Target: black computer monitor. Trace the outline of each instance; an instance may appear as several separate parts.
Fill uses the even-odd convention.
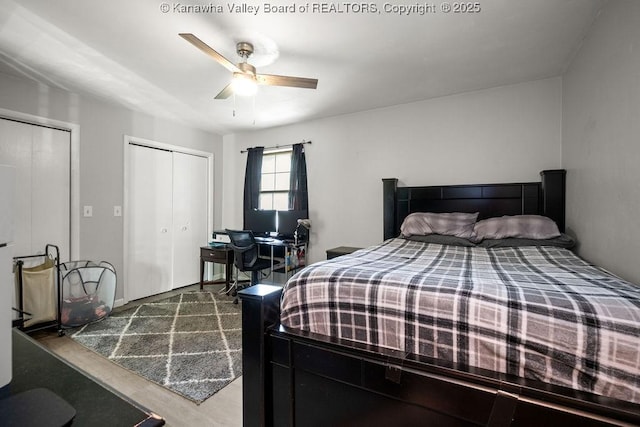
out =
[[[276,220],[276,210],[251,210],[245,212],[245,218],[244,229],[253,231],[254,235],[260,237],[268,236],[270,233],[274,233],[277,231]]]
[[[277,211],[278,225],[277,233],[279,237],[288,239],[293,238],[295,229],[296,229],[298,219],[308,219],[308,211],[304,210],[288,210],[286,211]]]

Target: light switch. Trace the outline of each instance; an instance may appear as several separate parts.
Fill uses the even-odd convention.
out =
[[[121,217],[122,215],[122,207],[120,206],[114,206],[114,208],[113,213],[114,217]]]
[[[92,206],[84,206],[83,211],[83,216],[86,217],[92,217]]]

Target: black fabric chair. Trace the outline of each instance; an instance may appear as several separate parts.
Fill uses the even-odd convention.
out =
[[[251,272],[251,277],[250,286],[257,284],[260,280],[259,271],[271,268],[271,260],[259,257],[259,247],[255,240],[252,231],[248,230],[231,230],[227,229],[226,231],[231,241],[230,246],[234,252],[234,263],[238,270],[244,272]],[[235,289],[238,290],[238,280],[236,279]],[[234,301],[236,305],[238,301],[237,297]]]

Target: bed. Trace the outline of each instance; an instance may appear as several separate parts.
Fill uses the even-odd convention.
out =
[[[478,220],[507,215],[545,215],[564,231],[564,170],[542,171],[540,182],[460,186],[398,187],[397,180],[383,180],[384,240],[382,244],[306,268],[287,283],[284,298],[279,287],[257,286],[243,291],[243,396],[245,425],[596,425],[640,423],[640,386],[638,378],[640,295],[638,288],[576,257],[570,250],[558,246],[472,247],[397,238],[402,223],[413,212],[479,212]]]

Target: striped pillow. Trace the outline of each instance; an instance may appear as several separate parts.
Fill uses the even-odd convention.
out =
[[[471,239],[475,237],[474,232],[474,227],[479,213],[458,213],[460,212],[445,213],[417,212],[409,215],[405,218],[401,226],[401,233],[402,237],[408,237],[416,235],[427,235],[434,234],[454,236],[466,239]]]
[[[555,222],[547,217],[536,215],[514,215],[491,218],[479,221],[475,224],[474,231],[476,236],[474,241],[478,242],[487,239],[523,238],[530,239],[549,239],[561,236],[561,234]]]

